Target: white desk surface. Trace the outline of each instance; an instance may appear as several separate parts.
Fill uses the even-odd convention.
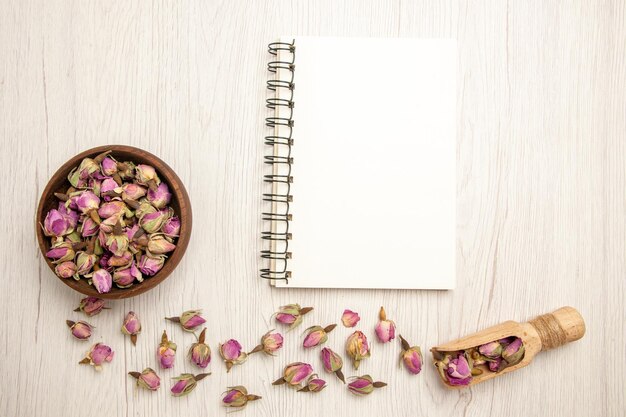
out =
[[[76,2],[70,1],[0,1],[0,135],[2,140],[0,227],[2,238],[0,292],[0,416],[184,416],[221,415],[220,396],[227,386],[242,384],[263,397],[241,414],[266,416],[371,415],[623,416],[626,412],[626,345],[624,320],[626,316],[626,10],[623,2],[523,2],[293,1]],[[289,33],[308,35],[419,37],[456,37],[459,45],[458,98],[458,285],[455,291],[277,290],[259,280],[260,217],[267,43]],[[187,254],[174,274],[157,289],[134,299],[114,303],[112,309],[90,320],[97,328],[93,339],[111,344],[117,355],[101,374],[77,363],[89,346],[71,339],[64,320],[82,317],[71,311],[81,297],[59,282],[43,262],[36,243],[33,215],[40,193],[56,168],[79,151],[104,143],[128,143],[156,153],[177,171],[191,195],[194,214],[193,236]],[[539,355],[530,367],[463,391],[444,390],[433,367],[428,364],[418,377],[411,377],[397,364],[398,344],[373,344],[372,358],[364,361],[360,370],[390,384],[366,398],[353,398],[335,378],[320,395],[309,395],[270,385],[289,361],[305,360],[322,370],[316,352],[300,349],[301,331],[308,325],[337,322],[344,307],[361,312],[363,329],[372,337],[379,305],[384,305],[404,336],[427,351],[432,346],[508,319],[523,320],[568,304],[579,309],[587,322],[587,334],[582,341]],[[286,348],[275,358],[256,356],[227,375],[217,355],[217,343],[233,336],[251,349],[273,324],[269,319],[276,307],[292,301],[316,307],[301,328],[286,335]],[[195,307],[205,309],[214,356],[211,375],[187,398],[171,398],[169,377],[193,369],[183,356],[194,339],[161,318]],[[156,393],[138,391],[126,372],[156,366],[155,348],[164,327],[180,346],[175,369],[163,373],[163,389]],[[119,333],[122,317],[130,308],[139,314],[145,327],[135,348]],[[341,326],[330,335],[329,346],[341,351],[348,330]],[[345,375],[354,375],[347,363]]]

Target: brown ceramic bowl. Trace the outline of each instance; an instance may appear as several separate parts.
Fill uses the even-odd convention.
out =
[[[175,172],[162,160],[148,152],[134,147],[121,145],[110,145],[93,148],[76,155],[60,167],[52,177],[45,188],[40,199],[36,215],[36,228],[38,241],[43,257],[52,271],[52,275],[73,289],[86,295],[110,299],[119,299],[132,297],[143,293],[155,287],[169,276],[183,257],[189,242],[192,226],[192,213],[189,197],[181,181]],[[122,161],[131,161],[137,164],[148,164],[155,168],[161,180],[168,184],[172,197],[169,206],[173,208],[181,222],[180,235],[176,242],[177,247],[167,258],[162,269],[156,275],[146,278],[140,283],[136,283],[127,289],[120,289],[114,285],[109,293],[100,294],[93,286],[88,284],[86,279],[76,280],[71,278],[65,279],[58,277],[54,272],[55,265],[44,255],[50,249],[50,239],[45,236],[41,227],[49,210],[58,206],[58,199],[54,196],[55,192],[64,193],[70,185],[67,179],[68,173],[86,157],[92,158],[110,149],[114,157]]]

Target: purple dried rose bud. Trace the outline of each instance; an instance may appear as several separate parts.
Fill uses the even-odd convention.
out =
[[[155,208],[160,209],[164,208],[170,202],[172,195],[169,191],[169,188],[165,182],[161,182],[155,190],[149,189],[147,193],[147,199]]]
[[[80,188],[84,187],[87,183],[87,180],[95,173],[100,169],[99,163],[97,163],[94,159],[88,158],[84,158],[81,162],[79,166],[71,170],[67,178],[70,183],[73,187]]]
[[[180,230],[181,225],[180,220],[177,216],[173,216],[168,219],[163,225],[161,229],[165,236],[170,238],[174,238],[179,236]]]
[[[273,382],[272,385],[279,385],[287,383],[292,386],[298,386],[304,381],[313,373],[313,369],[311,365],[306,363],[299,362],[295,362],[290,364],[285,367],[283,373],[283,377]]]
[[[93,327],[88,323],[81,321],[75,322],[70,320],[66,320],[66,324],[70,329],[72,336],[77,339],[83,341],[88,340],[91,336]]]
[[[142,228],[148,233],[154,233],[158,232],[170,216],[170,210],[161,210],[152,213],[148,213],[144,215],[141,219],[139,223]]]
[[[132,252],[126,251],[120,256],[114,256],[109,251],[110,257],[108,258],[107,267],[121,267],[125,268],[130,266],[133,260]]]
[[[158,176],[154,167],[144,164],[138,164],[135,169],[135,179],[138,184],[143,185],[155,190],[160,183],[161,182]]]
[[[85,237],[89,237],[93,236],[97,234],[99,230],[99,226],[91,217],[86,217],[81,225],[80,232],[81,230],[81,236]]]
[[[101,170],[104,175],[108,176],[112,176],[117,173],[118,169],[117,167],[117,163],[113,158],[109,157],[106,157],[102,160],[101,165]]]
[[[96,265],[98,259],[97,255],[83,251],[77,253],[76,257],[77,275],[85,275],[89,273],[92,269],[94,265]]]
[[[95,297],[86,297],[86,298],[81,299],[79,306],[73,311],[81,311],[90,317],[98,314],[104,309],[109,309],[105,305],[105,300]]]
[[[502,348],[501,344],[497,341],[493,341],[479,346],[478,350],[480,354],[490,359],[494,359],[500,357],[502,352]]]
[[[488,362],[488,366],[490,371],[495,372],[499,372],[502,368],[503,363],[502,358],[496,358]]]
[[[520,338],[515,338],[511,343],[506,346],[502,352],[502,357],[509,365],[513,365],[519,363],[522,359],[525,352],[525,348]]]
[[[248,402],[258,400],[262,398],[258,395],[248,394],[247,389],[243,386],[236,386],[234,387],[229,387],[222,398],[222,402],[224,406],[229,407],[237,408],[241,408],[246,406]]]
[[[303,342],[303,348],[309,348],[317,346],[325,343],[328,338],[327,334],[331,332],[336,326],[336,324],[332,324],[323,328],[320,326],[313,326],[309,328],[305,331],[307,334]]]
[[[146,189],[138,184],[128,183],[121,186],[121,193],[123,199],[129,199],[137,201],[146,195]]]
[[[229,373],[233,365],[240,365],[246,361],[248,356],[247,353],[243,352],[241,344],[235,339],[231,339],[223,344],[219,344],[219,352],[226,365],[227,371]]]
[[[46,254],[47,258],[53,259],[53,263],[57,264],[62,263],[66,261],[72,261],[75,256],[75,252],[73,246],[70,242],[59,242],[54,244],[51,248]]]
[[[144,216],[148,214],[157,212],[158,210],[148,202],[144,201],[136,204],[132,203],[137,207],[133,207],[135,210],[135,216],[136,218],[141,220]],[[130,204],[130,201],[126,202]]]
[[[129,311],[125,317],[123,324],[121,328],[122,333],[130,335],[131,341],[136,346],[137,336],[141,331],[141,324],[135,312]]]
[[[209,346],[205,344],[205,340],[206,328],[204,328],[199,337],[197,342],[191,345],[190,349],[188,354],[191,359],[192,363],[196,364],[199,368],[206,368],[211,360],[211,350]]]
[[[302,321],[302,317],[313,309],[312,307],[301,308],[299,304],[288,304],[290,305],[281,306],[278,312],[275,313],[275,318],[278,323],[289,325],[290,329],[295,327],[299,325]]]
[[[192,332],[198,327],[207,321],[201,316],[201,310],[190,310],[182,313],[180,317],[166,317],[166,321],[167,320],[181,324],[182,328],[187,331]]]
[[[361,360],[370,357],[370,349],[367,338],[361,331],[356,331],[348,337],[346,344],[346,352],[353,362],[354,369],[358,369]]]
[[[308,379],[304,387],[297,390],[299,392],[314,392],[314,393],[322,391],[327,385],[325,380],[319,378],[317,374],[312,374]]]
[[[151,254],[160,255],[173,251],[176,247],[176,245],[170,242],[167,238],[162,235],[158,234],[153,234],[150,238],[147,249]]]
[[[343,362],[342,358],[336,353],[329,348],[323,348],[321,351],[321,357],[324,369],[328,372],[333,373],[345,384],[345,378],[342,372]]]
[[[161,367],[166,369],[173,367],[175,359],[175,354],[177,347],[175,343],[169,340],[167,336],[166,331],[164,331],[162,337],[161,342],[157,350],[157,356],[159,360]]]
[[[53,209],[48,212],[44,221],[43,228],[45,236],[60,237],[65,236],[73,231],[72,221],[69,217],[64,215],[56,209]]]
[[[56,275],[60,277],[65,279],[73,277],[77,274],[77,266],[74,262],[70,261],[66,261],[59,264],[55,267],[55,271]]]
[[[129,375],[136,379],[137,379],[137,386],[152,391],[156,391],[160,386],[160,379],[154,370],[150,368],[145,368],[141,373],[137,372],[129,372]]]
[[[379,314],[379,321],[375,329],[376,334],[380,342],[385,343],[390,341],[395,338],[395,324],[392,320],[387,320],[385,310],[381,306]]]
[[[129,243],[128,237],[124,234],[109,234],[107,238],[105,246],[110,252],[112,252],[113,256],[119,257],[123,256],[128,249]]]
[[[406,369],[411,373],[416,375],[420,373],[422,368],[423,360],[421,350],[419,346],[415,346],[411,347],[409,343],[400,335],[399,337],[401,342],[402,350],[401,355],[401,359],[404,364]]]
[[[163,255],[156,257],[150,257],[146,255],[142,255],[138,263],[138,267],[142,274],[149,276],[153,276],[157,274],[162,268],[164,264],[165,260],[165,256]]]
[[[94,366],[95,369],[99,371],[102,369],[102,365],[106,362],[111,362],[113,358],[114,353],[110,347],[104,344],[100,343],[95,343],[89,351],[84,359],[79,362],[79,364],[88,364]]]
[[[471,382],[472,378],[472,374],[470,366],[464,354],[460,353],[455,359],[451,359],[447,365],[446,373],[446,377],[449,384],[454,386],[463,385],[467,385]]]
[[[387,385],[386,383],[378,381],[374,382],[372,378],[368,375],[352,377],[348,385],[348,390],[352,393],[359,396],[364,395],[368,395],[372,393],[375,388],[381,388]]]
[[[120,288],[127,288],[131,286],[136,281],[140,282],[143,281],[142,274],[136,266],[134,261],[131,261],[131,265],[126,268],[116,270],[113,275],[113,280],[116,285]],[[112,260],[115,258],[111,258]]]
[[[199,374],[194,376],[193,374],[184,373],[179,376],[180,377],[172,378],[177,381],[175,385],[171,388],[172,395],[177,397],[187,395],[196,388],[197,382],[210,375],[210,373]]]
[[[119,219],[122,215],[126,215],[129,213],[129,209],[123,201],[115,200],[113,201],[106,202],[99,207],[98,212],[99,217],[104,219],[112,217]]]
[[[261,339],[261,344],[258,345],[250,352],[247,354],[251,354],[263,351],[265,353],[269,355],[273,355],[277,351],[283,346],[283,336],[279,333],[273,333],[272,334],[273,330],[271,330],[263,335]]]
[[[87,190],[82,192],[76,197],[75,202],[77,207],[79,211],[86,215],[92,216],[92,219],[97,223],[101,222],[97,212],[100,204],[100,199],[92,192]]]
[[[58,205],[58,211],[61,215],[67,219],[69,223],[72,228],[76,228],[77,224],[80,219],[80,215],[75,211],[69,207],[66,202],[60,201]]]
[[[103,269],[99,269],[91,274],[91,279],[94,286],[99,293],[107,293],[111,290],[112,286],[112,276],[107,270]]]
[[[359,314],[355,312],[348,309],[345,309],[342,316],[341,320],[344,326],[349,328],[353,327],[357,326],[356,325],[360,320]]]

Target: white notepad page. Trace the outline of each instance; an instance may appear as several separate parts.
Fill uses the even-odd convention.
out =
[[[293,276],[286,285],[282,280],[275,283],[279,287],[438,289],[453,289],[455,284],[456,222],[456,151],[455,130],[456,42],[452,40],[286,37],[280,40],[288,43],[295,39],[294,137],[292,174],[293,178],[289,251],[293,254],[287,265]]]

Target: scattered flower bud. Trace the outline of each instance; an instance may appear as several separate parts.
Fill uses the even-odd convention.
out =
[[[100,293],[107,293],[111,290],[112,286],[112,276],[107,270],[103,269],[99,269],[91,274],[91,279],[96,290]]]
[[[502,352],[502,346],[498,341],[494,341],[489,343],[479,346],[478,350],[480,354],[490,359],[495,359],[501,356]]]
[[[226,364],[227,372],[231,372],[230,371],[233,365],[239,365],[243,363],[247,360],[247,354],[242,351],[242,347],[239,342],[234,339],[231,339],[223,344],[219,344],[219,349],[220,355]]]
[[[57,209],[53,209],[48,212],[44,221],[43,229],[46,236],[57,237],[61,237],[66,235],[70,233],[74,230],[71,224],[71,219],[61,213]]]
[[[172,395],[178,397],[183,396],[188,394],[196,388],[197,382],[201,380],[210,375],[210,373],[206,373],[200,374],[194,376],[193,374],[184,373],[179,376],[180,377],[172,378],[177,381],[171,388]]]
[[[138,183],[145,186],[149,186],[151,190],[152,189],[156,189],[160,182],[159,178],[154,167],[148,165],[142,164],[138,164],[135,169],[135,178]]]
[[[98,314],[104,309],[108,309],[105,305],[105,300],[95,297],[86,297],[86,298],[81,299],[79,306],[73,311],[81,311],[90,317]]]
[[[153,234],[150,239],[148,243],[148,251],[152,254],[161,255],[173,251],[177,246],[166,239],[163,235],[157,234]]]
[[[379,321],[375,329],[376,334],[380,342],[385,343],[390,341],[395,338],[395,324],[392,320],[387,320],[385,310],[381,306],[379,314]]]
[[[407,341],[400,335],[399,337],[401,342],[402,350],[401,355],[401,359],[405,366],[407,370],[411,373],[416,375],[420,373],[422,368],[423,360],[421,350],[419,346],[415,346],[411,347]]]
[[[189,350],[189,355],[192,362],[201,368],[206,368],[211,360],[211,350],[209,346],[205,344],[205,340],[206,328],[204,328],[199,337],[197,342],[193,344]]]
[[[148,276],[153,276],[157,274],[162,268],[166,257],[162,255],[157,257],[150,257],[146,255],[142,255],[139,261],[138,267],[141,272],[142,273]]]
[[[155,190],[149,189],[147,193],[147,199],[155,208],[160,209],[164,208],[170,201],[172,196],[166,183],[161,182]]]
[[[192,332],[198,327],[205,323],[207,321],[200,315],[202,310],[190,310],[182,313],[180,317],[166,317],[166,321],[167,320],[180,324],[184,330]]]
[[[141,325],[139,320],[135,312],[129,311],[124,319],[123,324],[121,330],[124,334],[130,335],[131,341],[136,346],[137,336],[141,331]]]
[[[153,369],[149,368],[145,368],[141,373],[137,372],[129,372],[128,374],[137,380],[137,386],[152,391],[156,391],[160,386],[160,378]]]
[[[140,226],[148,233],[155,233],[159,231],[165,222],[170,216],[170,212],[167,210],[162,210],[151,213],[148,213],[143,216],[140,221]]]
[[[324,367],[327,372],[334,373],[345,385],[345,378],[342,372],[343,362],[342,358],[336,353],[329,348],[324,348],[321,350],[321,354],[322,362]]]
[[[55,267],[55,271],[56,275],[60,277],[65,279],[73,277],[77,272],[77,267],[75,263],[71,261],[66,261],[59,264]]]
[[[299,389],[298,388],[298,392],[319,392],[323,390],[327,386],[325,380],[319,378],[317,374],[312,374],[308,379],[304,387]]]
[[[320,326],[312,326],[306,330],[307,334],[303,342],[303,348],[309,348],[317,346],[325,343],[328,338],[327,334],[331,332],[336,326],[336,324],[332,324],[323,328]]]
[[[272,333],[273,329],[262,336],[261,340],[261,344],[257,345],[251,352],[247,353],[250,354],[262,351],[269,355],[273,355],[277,351],[283,346],[283,337],[279,332]]]
[[[175,359],[175,354],[177,347],[177,345],[168,339],[166,332],[164,330],[161,340],[161,342],[157,350],[157,354],[161,367],[166,369],[173,367]]]
[[[348,390],[352,393],[356,395],[368,395],[372,393],[375,388],[385,387],[387,384],[379,381],[375,382],[373,380],[369,375],[360,376],[352,377],[350,382],[348,384]]]
[[[348,337],[346,345],[346,352],[351,359],[352,359],[354,368],[358,369],[361,360],[370,357],[370,349],[367,338],[361,331],[356,331]]]
[[[306,363],[299,362],[295,362],[288,365],[284,368],[283,377],[273,382],[272,385],[280,385],[286,383],[292,386],[299,386],[304,381],[313,373],[313,369],[311,365]]]
[[[70,329],[72,336],[79,340],[83,341],[88,340],[91,336],[93,327],[88,323],[81,321],[75,322],[70,320],[66,320],[66,324]]]
[[[344,310],[344,311],[341,319],[344,326],[349,328],[353,327],[357,326],[356,325],[360,320],[360,316],[355,312],[348,309]]]
[[[506,346],[502,352],[502,358],[506,361],[508,365],[513,365],[519,363],[523,357],[525,352],[525,348],[520,338],[515,338],[511,343]]]
[[[290,329],[294,328],[299,325],[302,321],[302,317],[313,309],[312,307],[308,307],[302,308],[297,304],[288,304],[290,305],[281,306],[275,314],[276,321],[280,323],[289,325]]]
[[[179,236],[180,230],[181,225],[180,220],[177,216],[173,216],[168,219],[163,225],[161,229],[165,236],[170,238],[174,238]]]
[[[94,366],[96,370],[101,371],[103,362],[111,362],[113,358],[114,353],[110,347],[101,343],[95,343],[89,351],[84,359],[79,362],[79,364],[86,364]]]
[[[237,386],[233,387],[228,387],[222,399],[223,406],[237,408],[241,408],[246,406],[248,402],[258,400],[263,398],[257,395],[248,394],[247,389],[243,386]]]

